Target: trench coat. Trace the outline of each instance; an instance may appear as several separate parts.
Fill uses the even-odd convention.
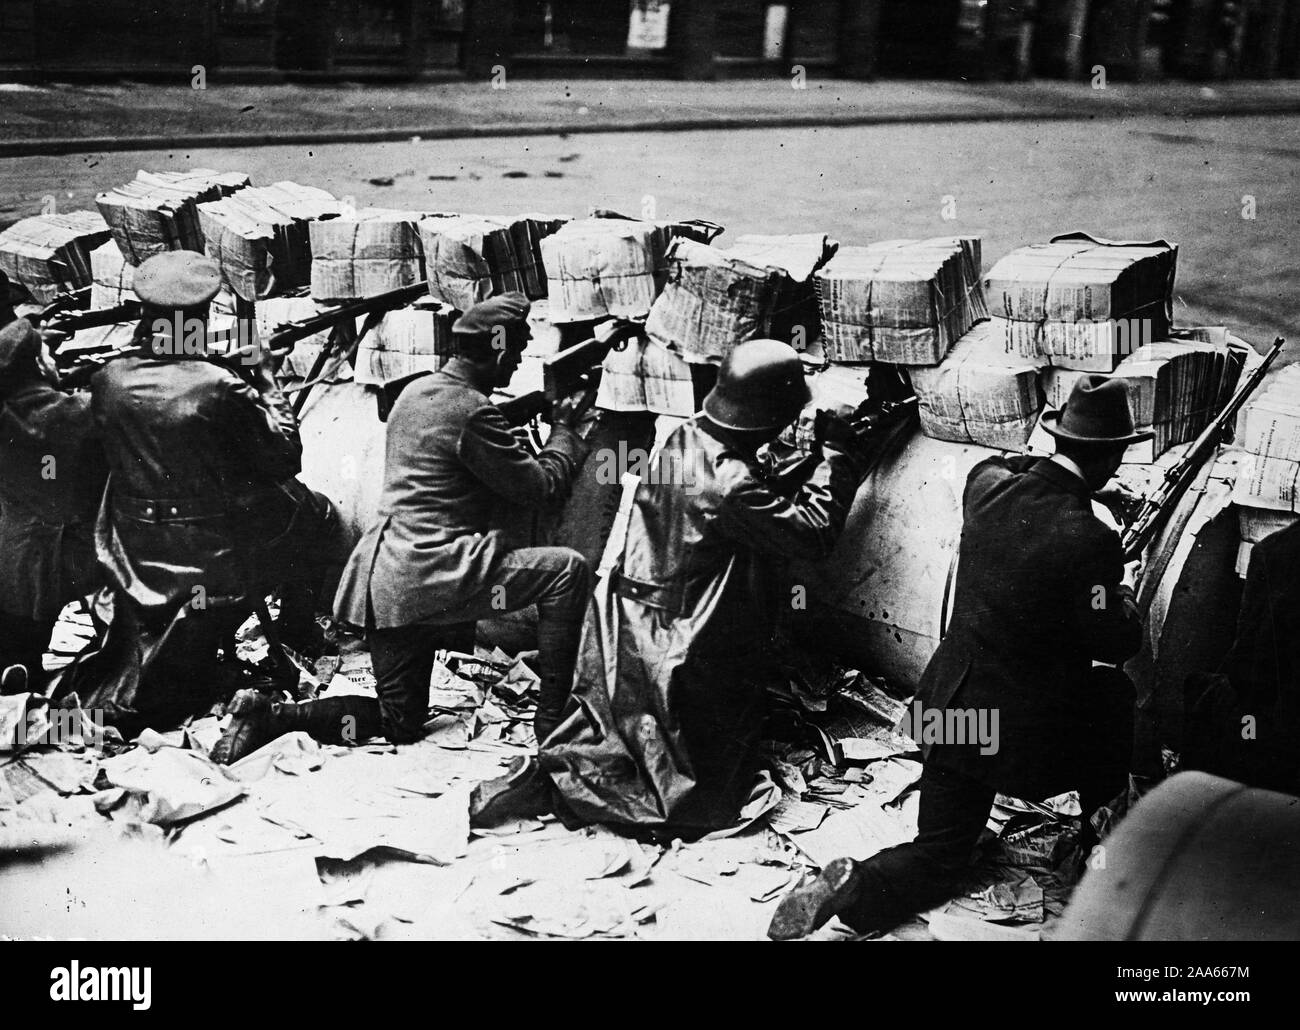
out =
[[[94,426],[87,393],[66,394],[44,381],[35,380],[13,387],[0,401],[0,586],[0,612],[36,622],[54,619],[66,604],[95,590],[102,580],[94,555],[93,528],[108,471]]]
[[[981,745],[972,741],[920,740],[926,763],[971,777],[1006,794],[1036,800],[1079,787],[1080,774],[1091,761],[1090,752],[1131,754],[1132,742],[1111,740],[1127,703],[1131,731],[1132,684],[1114,669],[1094,670],[1093,661],[1119,664],[1136,654],[1142,643],[1142,621],[1129,590],[1121,586],[1124,564],[1119,536],[1093,515],[1089,488],[1079,477],[1049,459],[1021,456],[989,458],[973,467],[964,490],[964,519],[950,625],[922,676],[917,696],[925,709],[964,712],[997,713],[998,739],[994,753],[980,754]]]
[[[573,691],[558,727],[543,743],[538,756],[568,813],[578,820],[691,836],[732,825],[748,797],[759,765],[756,750],[765,715],[772,639],[792,597],[787,560],[824,558],[840,535],[858,480],[851,458],[829,446],[804,482],[779,487],[721,431],[698,414],[670,434],[636,491],[621,562],[599,585],[585,621]]]
[[[335,601],[335,617],[354,626],[386,629],[432,621],[478,596],[492,580],[510,546],[506,512],[542,507],[567,497],[575,475],[586,458],[587,446],[578,435],[562,425],[554,428],[546,445],[535,458],[514,434],[501,412],[474,382],[469,364],[455,357],[439,371],[415,381],[402,392],[388,419],[383,490],[377,519],[356,544],[344,570]]]

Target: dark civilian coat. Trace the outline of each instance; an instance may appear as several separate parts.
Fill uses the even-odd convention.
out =
[[[52,620],[67,603],[96,589],[102,580],[94,555],[93,530],[107,472],[86,394],[65,394],[47,382],[35,380],[13,387],[0,401],[0,612],[35,621]]]
[[[974,742],[920,742],[927,762],[970,776],[1010,795],[1037,800],[1080,786],[1081,765],[1089,762],[1089,749],[1114,750],[1115,741],[1101,739],[1094,729],[1099,712],[1115,710],[1114,698],[1100,699],[1098,690],[1113,690],[1122,677],[1094,675],[1092,661],[1121,664],[1140,649],[1143,626],[1129,590],[1120,586],[1124,561],[1118,535],[1094,516],[1086,483],[1048,458],[992,457],[973,467],[964,492],[964,520],[950,625],[923,675],[917,695],[926,709],[998,711],[997,752],[983,756]]]
[[[509,548],[500,517],[503,504],[534,509],[566,496],[588,450],[580,437],[561,425],[554,428],[547,444],[535,458],[515,435],[500,411],[474,383],[470,365],[455,358],[437,372],[414,382],[402,392],[388,419],[383,490],[377,520],[355,546],[342,577],[334,606],[337,618],[355,625],[383,628],[437,621],[441,615],[479,595],[491,581]]]
[[[825,557],[839,536],[858,481],[849,458],[830,448],[803,484],[779,486],[700,415],[672,432],[637,489],[621,561],[614,573],[599,585],[584,628],[574,689],[560,726],[543,743],[539,758],[570,812],[580,820],[692,835],[732,825],[750,793],[758,762],[756,750],[766,709],[766,658],[781,611],[790,611],[792,596],[785,568],[789,559]]]
[[[1300,794],[1300,652],[1300,522],[1267,537],[1253,548],[1238,618],[1235,640],[1218,673],[1192,675],[1188,684],[1188,724],[1183,754],[1184,764],[1262,788]]]

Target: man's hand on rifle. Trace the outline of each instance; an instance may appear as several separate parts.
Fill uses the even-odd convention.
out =
[[[552,425],[562,425],[583,437],[596,420],[597,414],[593,408],[596,397],[596,387],[590,387],[567,396],[555,402],[552,409]]]
[[[1143,569],[1141,559],[1127,563],[1124,567],[1124,572],[1121,581],[1121,585],[1136,592],[1138,582],[1140,581]]]
[[[1095,500],[1109,510],[1119,524],[1117,531],[1122,531],[1123,525],[1129,524],[1135,519],[1143,504],[1143,498],[1126,484],[1113,479],[1106,487],[1093,495]]]
[[[814,419],[813,436],[816,444],[829,446],[844,453],[853,454],[857,449],[858,440],[853,426],[841,415],[829,410],[817,410]]]

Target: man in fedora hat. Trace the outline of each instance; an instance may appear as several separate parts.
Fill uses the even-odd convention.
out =
[[[65,605],[94,591],[102,581],[94,556],[93,527],[107,472],[91,413],[89,395],[61,391],[57,369],[42,336],[25,318],[0,326],[0,584],[0,694],[44,690],[42,660],[59,614]],[[0,282],[0,308],[6,303],[5,285]]]
[[[471,800],[471,821],[478,826],[553,807],[569,822],[617,825],[640,832],[693,837],[734,824],[754,785],[779,613],[790,605],[790,584],[784,574],[790,558],[821,559],[835,546],[861,476],[854,434],[840,418],[819,412],[814,460],[802,482],[776,482],[760,463],[757,453],[797,417],[811,398],[798,354],[784,342],[766,339],[741,343],[726,358],[702,410],[668,436],[637,488],[621,559],[589,607],[574,689],[559,725],[541,744],[536,764],[517,764],[507,776],[479,785]]]
[[[300,483],[301,449],[296,418],[277,385],[266,354],[259,363],[241,366],[215,359],[207,348],[209,306],[221,286],[220,268],[210,258],[185,250],[151,256],[136,269],[133,285],[143,307],[134,353],[111,361],[91,380],[92,408],[110,467],[110,480],[96,529],[97,550],[113,595],[113,620],[102,648],[76,662],[63,683],[126,732],[147,725],[167,725],[233,691],[238,681],[231,665],[217,665],[217,652],[266,594],[277,590],[281,598],[281,634],[288,645],[310,651],[318,631],[314,618],[316,593],[326,588],[331,558],[337,575],[336,516],[328,500]]]
[[[973,467],[965,486],[963,525],[951,623],[922,678],[918,693],[924,722],[911,728],[924,756],[917,838],[860,863],[844,857],[831,862],[816,879],[784,897],[768,931],[776,940],[804,936],[836,914],[861,933],[885,929],[948,899],[959,886],[997,792],[1036,801],[1073,789],[1079,790],[1083,810],[1082,853],[1095,841],[1088,817],[1125,787],[1133,733],[1133,686],[1119,669],[1096,663],[1123,663],[1140,649],[1143,628],[1117,533],[1094,515],[1091,497],[1113,477],[1129,445],[1150,435],[1135,430],[1124,382],[1092,374],[1078,381],[1062,411],[1045,413],[1042,425],[1055,437],[1056,451],[1050,458],[1022,456],[988,458]],[[935,727],[970,727],[972,714],[998,729],[991,740],[974,740],[959,732],[929,732]]]
[[[406,386],[389,414],[380,516],[357,543],[342,575],[335,602],[336,618],[366,631],[379,697],[326,697],[298,704],[273,704],[253,691],[241,691],[230,705],[235,717],[213,755],[218,762],[235,761],[277,734],[299,729],[326,743],[357,743],[380,733],[394,743],[411,743],[423,737],[428,718],[430,677],[438,649],[473,650],[476,622],[537,604],[540,696],[534,722],[539,739],[549,732],[568,693],[591,579],[587,564],[576,551],[561,546],[514,547],[500,524],[504,510],[536,510],[564,502],[589,450],[582,436],[592,398],[583,394],[556,402],[548,443],[535,457],[518,439],[490,395],[510,382],[529,340],[529,301],[518,291],[490,298],[466,311],[451,327],[456,354],[439,370]]]

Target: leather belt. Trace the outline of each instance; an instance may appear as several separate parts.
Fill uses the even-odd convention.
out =
[[[610,573],[610,588],[612,592],[632,600],[676,614],[680,614],[682,609],[682,591],[669,586],[646,583],[625,577],[620,568],[616,567]]]
[[[112,497],[112,509],[114,514],[140,521],[157,523],[222,518],[243,511],[279,496],[282,492],[277,488],[271,488],[238,498],[211,497],[168,499],[162,498],[137,498],[114,493]]]

